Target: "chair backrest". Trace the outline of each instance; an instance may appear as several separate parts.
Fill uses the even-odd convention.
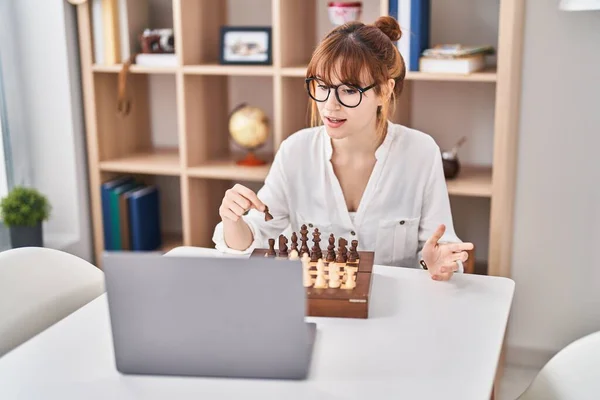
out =
[[[583,337],[569,344],[558,353],[546,364],[519,398],[519,400],[527,400],[542,399],[546,400],[595,399],[600,398],[600,331]]]
[[[0,356],[1,356],[60,320],[100,295],[104,292],[104,275],[101,270],[84,260],[71,254],[53,249],[33,247],[25,247],[8,250],[0,253]]]

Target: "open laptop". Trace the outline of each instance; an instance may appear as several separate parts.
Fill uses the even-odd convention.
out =
[[[125,374],[139,374],[284,379],[305,379],[309,372],[316,332],[316,324],[305,322],[305,292],[302,282],[302,269],[299,261],[279,260],[267,258],[228,258],[164,256],[156,253],[104,252],[103,263],[117,370]]]

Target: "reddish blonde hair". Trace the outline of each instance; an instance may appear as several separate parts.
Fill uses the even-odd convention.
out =
[[[394,90],[378,111],[376,128],[380,138],[386,133],[388,117],[393,111],[397,97],[401,94],[406,73],[404,61],[394,42],[400,39],[402,35],[398,22],[392,16],[381,16],[372,24],[366,24],[356,21],[347,23],[332,30],[323,40],[314,51],[306,73],[307,78],[317,76],[327,84],[331,84],[335,78],[341,82],[352,84],[360,87],[376,83],[374,90],[378,96],[382,94],[382,87],[390,78],[395,80]],[[318,126],[321,122],[316,103],[311,100],[311,126]]]

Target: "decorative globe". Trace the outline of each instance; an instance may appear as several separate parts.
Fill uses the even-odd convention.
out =
[[[262,165],[267,162],[258,159],[255,155],[253,151],[266,143],[269,135],[269,120],[265,113],[260,109],[243,103],[236,107],[231,114],[229,121],[229,129],[230,135],[234,142],[248,151],[245,158],[237,162],[239,165]]]

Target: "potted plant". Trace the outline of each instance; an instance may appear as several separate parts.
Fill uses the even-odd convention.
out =
[[[46,197],[35,189],[21,186],[17,186],[12,189],[7,196],[0,201],[0,216],[5,226],[9,227],[12,246],[13,248],[30,246],[43,247],[42,222],[47,220],[50,215],[51,207]]]

